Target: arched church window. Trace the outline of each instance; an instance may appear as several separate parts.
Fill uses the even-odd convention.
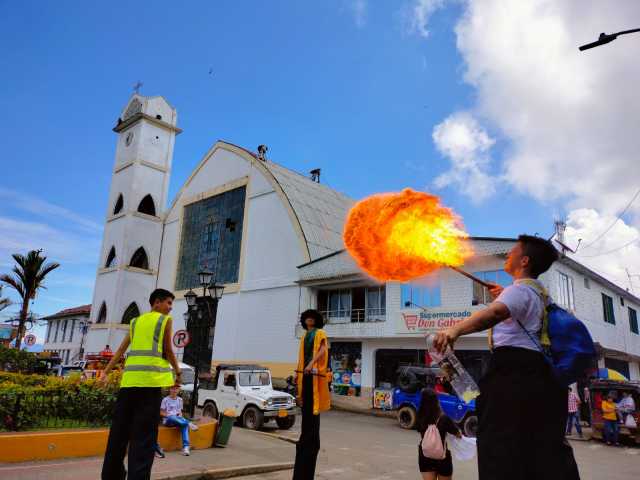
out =
[[[105,264],[105,268],[110,268],[116,266],[116,261],[117,259],[116,254],[115,247],[112,246],[107,257]]]
[[[120,213],[123,209],[124,203],[122,194],[121,193],[118,197],[114,206],[113,215],[116,215]]]
[[[138,208],[138,212],[153,216],[157,215],[156,214],[155,204],[151,195],[146,195],[141,201]]]
[[[121,323],[124,324],[130,324],[131,320],[132,320],[140,315],[140,312],[135,302],[132,302],[127,308],[124,313],[122,319]]]
[[[132,256],[129,266],[149,270],[149,263],[148,258],[146,252],[143,247],[138,248]]]
[[[96,323],[106,323],[107,315],[107,309],[106,304],[107,303],[103,302],[100,308]]]

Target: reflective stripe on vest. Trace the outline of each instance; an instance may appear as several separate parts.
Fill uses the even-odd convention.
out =
[[[168,317],[157,312],[149,312],[132,320],[130,325],[131,349],[127,356],[121,384],[121,387],[161,387],[174,385],[173,371],[168,362],[163,356],[163,333]]]

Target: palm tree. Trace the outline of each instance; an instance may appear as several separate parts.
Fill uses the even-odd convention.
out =
[[[12,270],[13,275],[6,274],[0,275],[0,281],[14,289],[18,294],[22,301],[19,318],[18,333],[16,340],[16,347],[19,351],[24,333],[25,324],[29,313],[29,302],[34,299],[41,288],[45,288],[43,284],[45,277],[52,271],[61,266],[54,262],[46,263],[47,257],[41,256],[42,250],[34,250],[27,253],[27,255],[13,254],[12,256],[16,263]]]

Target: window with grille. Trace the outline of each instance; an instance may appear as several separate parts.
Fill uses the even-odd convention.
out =
[[[637,316],[637,312],[634,308],[628,307],[629,321],[630,327],[630,331],[635,334],[639,334],[638,320]]]
[[[604,321],[611,324],[615,325],[615,320],[614,307],[613,298],[603,293],[602,292],[603,313]]]
[[[558,272],[558,290],[556,302],[561,306],[569,310],[575,311],[575,302],[573,282],[573,278],[561,272]]]
[[[441,307],[441,287],[439,279],[425,284],[409,283],[401,285],[401,308],[415,308],[416,305],[420,307]]]
[[[513,283],[511,276],[507,274],[504,270],[494,270],[490,271],[484,271],[474,272],[474,275],[484,281],[506,287]],[[472,280],[472,305],[488,304],[491,303],[492,299],[487,288]]]

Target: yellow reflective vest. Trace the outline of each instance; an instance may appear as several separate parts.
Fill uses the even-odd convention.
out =
[[[124,371],[121,382],[121,387],[167,387],[174,385],[174,375],[169,363],[163,356],[163,340],[165,328],[170,316],[151,311],[133,319],[130,323],[130,350],[126,358]]]

